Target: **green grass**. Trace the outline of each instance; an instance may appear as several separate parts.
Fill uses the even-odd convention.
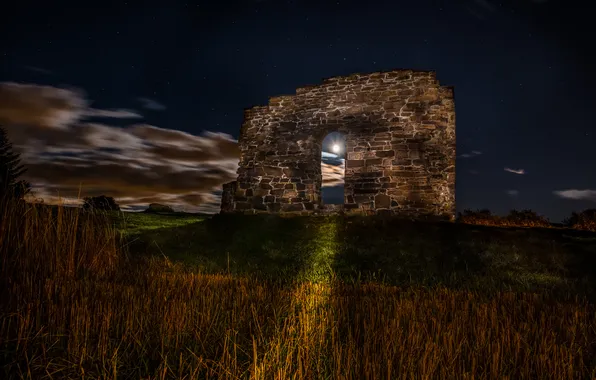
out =
[[[136,235],[153,230],[167,228],[174,228],[183,226],[192,223],[203,221],[207,216],[201,215],[184,213],[158,214],[139,212],[110,212],[108,213],[118,229],[125,235]]]
[[[285,282],[308,280],[320,281],[335,277],[347,282],[364,281],[378,281],[394,285],[415,285],[432,286],[442,284],[450,287],[483,290],[502,290],[568,292],[590,293],[595,283],[594,269],[596,265],[596,234],[569,230],[545,229],[515,229],[445,223],[427,223],[359,217],[306,217],[284,218],[269,215],[200,217],[179,215],[175,216],[136,214],[125,214],[127,223],[120,226],[130,242],[129,250],[132,254],[165,256],[192,269],[207,273],[229,273]]]

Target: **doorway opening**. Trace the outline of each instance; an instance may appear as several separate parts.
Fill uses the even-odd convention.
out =
[[[338,132],[331,132],[323,140],[322,144],[321,163],[322,182],[321,189],[321,206],[328,205],[344,205],[344,186],[345,166],[346,144],[346,139],[344,135]]]

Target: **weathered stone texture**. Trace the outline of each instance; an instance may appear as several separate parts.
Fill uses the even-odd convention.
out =
[[[233,181],[223,185],[223,189],[221,201],[221,212],[230,212],[234,211],[234,202],[233,198],[237,187],[237,181]]]
[[[453,87],[440,87],[434,72],[425,71],[398,70],[354,75],[325,79],[322,85],[297,88],[296,95],[272,97],[268,106],[259,106],[246,110],[239,140],[241,154],[237,181],[224,185],[222,200],[222,212],[256,213],[260,212],[310,214],[321,207],[321,145],[325,136],[332,132],[340,132],[346,136],[345,195],[344,212],[349,213],[382,214],[397,214],[410,217],[437,216],[452,220],[455,216],[455,112]]]

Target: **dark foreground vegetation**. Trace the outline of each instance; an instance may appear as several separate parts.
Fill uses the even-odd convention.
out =
[[[491,214],[490,210],[485,209],[476,211],[468,210],[464,210],[464,212],[458,214],[458,220],[460,223],[504,227],[530,227],[553,228],[569,228],[577,230],[583,230],[596,232],[596,209],[587,209],[581,212],[574,212],[561,223],[552,223],[546,217],[542,216],[531,210],[511,210],[508,215],[503,216]]]
[[[552,228],[502,228],[454,223],[417,223],[388,219],[350,217],[282,218],[270,216],[195,216],[85,212],[79,209],[11,203],[2,208],[0,223],[0,378],[169,379],[213,378],[224,379],[435,379],[575,379],[596,377],[596,233]]]

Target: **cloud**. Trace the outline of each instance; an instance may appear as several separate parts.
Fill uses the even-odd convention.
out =
[[[28,84],[22,84],[11,82],[1,82],[0,87],[0,124],[16,124],[48,128],[63,128],[79,120],[83,117],[88,105],[83,93],[78,89],[60,88]]]
[[[494,12],[496,8],[495,5],[490,2],[486,0],[474,0],[475,3],[479,6],[483,8],[487,11]]]
[[[40,67],[34,66],[25,66],[25,69],[36,72],[48,75],[53,74],[52,71]]]
[[[322,152],[322,157],[323,159],[321,164],[322,180],[322,187],[331,187],[340,185],[344,185],[345,160],[336,155],[332,153],[326,152]]]
[[[468,6],[468,4],[464,5],[464,9],[478,19],[483,20],[486,18],[485,15],[495,12],[497,8],[495,4],[487,0],[472,0]]]
[[[483,152],[474,150],[469,153],[465,153],[460,155],[459,157],[465,158],[469,158],[477,156],[483,154],[481,153]]]
[[[125,109],[97,112],[88,107],[89,103],[82,91],[44,86],[0,83],[0,122],[3,123],[16,150],[20,150],[22,160],[28,169],[24,176],[34,187],[34,195],[48,203],[56,203],[60,198],[67,204],[80,204],[79,191],[81,197],[103,195],[113,196],[124,209],[137,209],[152,202],[164,203],[185,211],[215,212],[219,211],[219,195],[222,184],[235,179],[239,156],[237,141],[227,134],[208,132],[196,135],[145,124],[135,124],[124,128],[86,121],[89,114],[113,117],[133,117]]]
[[[95,196],[105,194],[114,197],[123,206],[141,206],[153,202],[164,203],[180,208],[198,207],[212,200],[211,193],[220,190],[222,184],[235,179],[239,155],[227,146],[236,142],[229,136],[225,137],[206,134],[196,136],[186,144],[181,144],[177,147],[170,147],[164,152],[156,148],[162,147],[159,141],[139,138],[131,133],[134,127],[119,128],[102,125],[74,126],[71,132],[81,135],[75,145],[43,146],[24,162],[28,169],[24,177],[36,186],[37,195],[47,201],[58,197],[77,198],[81,188],[85,196]],[[193,145],[198,142],[210,147],[208,151]],[[177,150],[185,152],[180,154]]]
[[[345,184],[344,183],[344,166],[343,164],[340,166],[322,163],[322,174],[323,178],[322,187],[331,187]]]
[[[110,118],[143,118],[135,111],[119,109],[113,110],[106,110],[91,108],[85,92],[76,88],[63,88],[33,84],[24,84],[12,82],[0,82],[0,123],[5,125],[12,124],[22,125],[26,128],[31,127],[56,128],[65,128],[81,120],[95,117]]]
[[[521,175],[526,174],[525,170],[523,169],[513,169],[505,167],[504,170],[512,173]]]
[[[509,196],[516,197],[519,195],[519,191],[517,190],[507,190],[506,192]]]
[[[142,116],[136,112],[129,110],[124,109],[108,110],[90,108],[85,111],[84,116],[91,117],[115,118],[142,118]]]
[[[141,106],[147,109],[159,111],[164,110],[166,109],[165,105],[162,104],[152,99],[148,98],[141,97],[136,99],[143,104]]]
[[[337,154],[323,151],[322,153],[322,157],[323,159],[328,158],[330,158],[335,159],[340,157]]]
[[[569,190],[554,191],[553,193],[558,196],[562,198],[578,200],[585,200],[596,201],[596,190],[590,189],[579,190],[577,189],[567,189]]]
[[[468,6],[466,6],[464,7],[466,11],[475,17],[480,20],[484,20],[485,18],[481,13]]]

